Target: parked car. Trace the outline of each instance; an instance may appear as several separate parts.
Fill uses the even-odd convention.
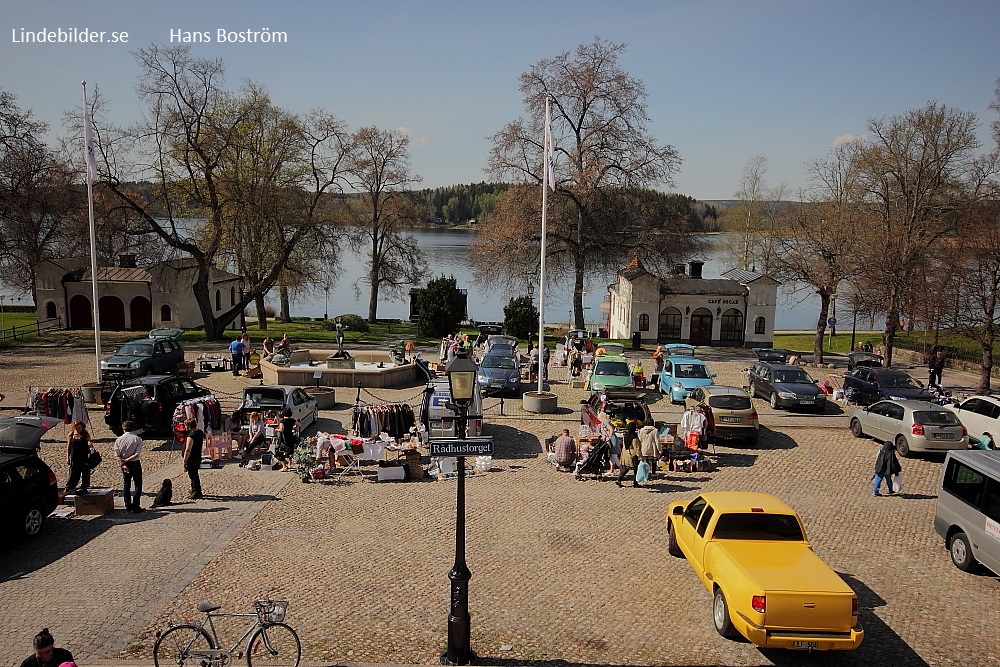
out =
[[[855,351],[847,354],[848,364],[848,371],[851,371],[858,367],[869,367],[880,368],[884,366],[884,358],[880,355],[862,351]]]
[[[572,329],[567,332],[567,338],[572,341],[575,341],[575,346],[582,351],[585,347],[587,342],[591,337],[588,331],[581,329]]]
[[[879,440],[893,440],[900,456],[908,457],[912,451],[943,451],[968,448],[968,432],[954,412],[942,406],[924,401],[898,400],[884,400],[856,410],[852,413],[849,422],[852,433],[855,437],[869,436]]]
[[[664,346],[664,350],[668,357],[673,355],[694,357],[696,349],[694,346],[682,343],[672,343]]]
[[[492,344],[488,344],[484,355],[503,355],[514,358],[516,361],[519,355],[516,346],[502,342],[495,342]]]
[[[0,519],[6,530],[12,530],[20,536],[30,538],[39,534],[46,519],[58,504],[58,489],[56,476],[51,469],[38,455],[39,443],[44,434],[62,421],[51,417],[23,416],[0,418]]]
[[[485,346],[487,353],[492,346],[498,344],[508,345],[512,348],[516,350],[518,345],[518,339],[513,336],[499,334],[495,334],[487,337],[485,342]]]
[[[759,435],[759,418],[748,393],[742,389],[723,385],[709,385],[694,388],[691,393],[685,400],[686,406],[701,406],[708,420],[707,434],[710,439],[739,439],[751,446],[757,446]]]
[[[293,418],[300,423],[300,432],[316,422],[318,415],[318,407],[316,398],[307,393],[302,388],[288,385],[259,385],[244,388],[241,406],[241,422],[245,424],[249,423],[249,413],[254,411],[261,412],[265,421],[280,418],[280,412],[286,409],[291,410]]]
[[[851,391],[853,400],[860,404],[867,404],[884,399],[903,400],[917,400],[928,401],[932,399],[932,394],[918,382],[902,370],[890,368],[879,368],[860,366],[845,374],[843,384],[845,392]]]
[[[457,437],[456,420],[456,412],[447,406],[451,403],[449,379],[437,377],[427,383],[422,395],[418,416],[418,421],[425,427],[422,436],[425,443],[428,439]],[[468,409],[468,414],[477,416],[469,418],[466,425],[466,437],[477,437],[482,434],[483,421],[482,393],[477,382],[474,387],[472,402]]]
[[[792,508],[771,494],[731,491],[704,493],[690,501],[671,502],[667,509],[668,552],[675,557],[685,557],[701,582],[712,595],[712,616],[717,632],[724,637],[734,639],[742,636],[758,647],[804,650],[853,650],[863,642],[864,632],[858,617],[859,608],[857,595],[846,582],[815,553],[807,540],[801,519]]]
[[[593,392],[605,390],[610,387],[634,387],[630,364],[624,357],[603,355],[605,356],[595,357],[587,381],[587,388]]]
[[[973,396],[957,404],[952,404],[944,406],[955,412],[961,422],[967,429],[970,438],[980,438],[985,433],[989,432],[993,437],[995,441],[1000,442],[1000,398],[993,396]]]
[[[939,485],[934,523],[935,532],[944,539],[954,565],[965,572],[971,570],[978,562],[1000,576],[1000,451],[956,451],[948,453],[944,463]]]
[[[101,370],[102,380],[121,380],[148,375],[168,373],[184,360],[184,352],[177,339],[183,333],[183,329],[153,329],[147,338],[129,342],[122,346],[111,356],[101,361]]]
[[[827,397],[805,370],[797,366],[758,361],[749,369],[750,396],[755,397],[759,396],[768,400],[773,409],[800,407],[812,409],[818,412],[824,412]]]
[[[668,354],[658,378],[658,388],[661,394],[668,394],[671,402],[677,404],[682,403],[694,388],[713,384],[714,373],[709,372],[707,365],[701,360],[686,354]]]
[[[520,395],[521,387],[521,377],[519,365],[515,358],[506,354],[487,354],[480,360],[477,375],[477,380],[483,395],[489,395],[496,394],[500,395],[507,394],[515,397]]]
[[[120,383],[103,382],[101,397],[105,407],[105,422],[115,435],[123,434],[122,421],[131,420],[135,423],[137,430],[167,431],[171,428],[174,411],[178,404],[184,400],[211,395],[210,390],[197,384],[188,378],[164,375],[153,375],[127,380]],[[132,388],[141,387],[141,391]]]
[[[635,422],[640,428],[646,420],[652,418],[648,402],[657,398],[656,394],[640,389],[622,387],[617,389],[613,387],[595,393],[588,399],[580,401],[580,423],[589,426],[592,432],[596,431],[600,423],[599,413],[603,412],[607,414],[615,427],[624,429],[629,421]]]
[[[502,325],[490,324],[484,324],[478,326],[479,333],[474,342],[474,348],[480,348],[485,346],[487,340],[490,336],[502,334]]]

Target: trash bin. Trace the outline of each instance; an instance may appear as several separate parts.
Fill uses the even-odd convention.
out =
[[[637,350],[641,349],[641,332],[636,331],[632,333],[632,349]]]

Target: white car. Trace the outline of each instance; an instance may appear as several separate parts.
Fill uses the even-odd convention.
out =
[[[945,406],[957,414],[961,422],[966,428],[971,438],[979,438],[986,432],[990,432],[995,441],[1000,442],[1000,398],[992,396],[984,396],[980,395],[969,398],[960,403]]]
[[[270,419],[280,419],[280,412],[286,408],[291,410],[293,418],[300,423],[300,433],[316,422],[318,414],[317,400],[299,387],[284,385],[272,385],[268,386],[251,386],[244,389],[243,402],[241,408],[241,419],[243,423],[248,423],[250,412],[261,412],[265,422]]]

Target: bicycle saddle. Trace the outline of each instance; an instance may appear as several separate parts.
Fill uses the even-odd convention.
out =
[[[208,613],[220,609],[222,605],[218,605],[207,602],[200,602],[197,607],[198,611],[204,613]]]

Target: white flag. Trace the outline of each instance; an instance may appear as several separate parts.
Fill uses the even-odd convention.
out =
[[[545,117],[544,142],[544,177],[547,181],[548,185],[552,191],[555,191],[554,175],[552,165],[554,151],[552,137],[549,100],[546,96]]]
[[[87,172],[91,182],[97,179],[98,174],[96,156],[94,148],[94,137],[91,118],[88,105],[86,101],[86,93],[84,90],[84,129],[85,151],[85,159],[87,167]]]

